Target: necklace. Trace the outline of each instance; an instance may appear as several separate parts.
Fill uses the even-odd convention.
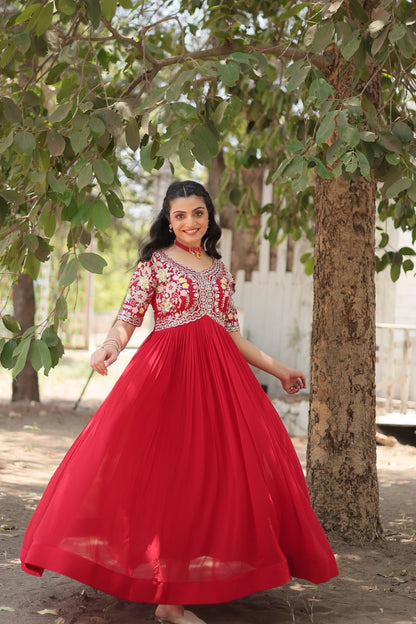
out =
[[[180,248],[190,253],[198,258],[201,258],[203,252],[203,248],[202,246],[196,247],[189,247],[181,243],[177,240],[175,238],[174,244]]]

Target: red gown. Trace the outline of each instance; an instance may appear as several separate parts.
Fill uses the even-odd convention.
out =
[[[179,265],[161,250],[150,261],[138,264],[119,318],[139,327],[150,302],[155,312],[155,327],[126,368],[115,386],[71,447],[52,478],[28,525],[21,552],[22,569],[37,576],[47,569],[61,573],[120,598],[140,602],[176,604],[214,603],[231,600],[257,591],[285,584],[293,575],[319,584],[338,574],[335,559],[325,535],[311,507],[303,473],[290,438],[273,407],[228,332],[238,330],[237,314],[232,301],[233,279],[220,260],[214,260],[210,268],[200,272]]]

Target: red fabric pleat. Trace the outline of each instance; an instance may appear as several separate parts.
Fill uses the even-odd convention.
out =
[[[32,574],[41,575],[44,569],[54,570],[123,599],[142,602],[180,604],[221,602],[286,583],[293,575],[319,584],[338,574],[332,551],[310,504],[304,476],[292,443],[278,415],[228,333],[207,316],[195,322],[150,334],[101,406],[78,437],[53,476],[27,528],[21,552],[22,568]]]

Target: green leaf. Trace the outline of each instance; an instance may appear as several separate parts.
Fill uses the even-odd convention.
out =
[[[355,126],[350,125],[348,122],[348,116],[346,111],[340,111],[337,117],[337,128],[338,134],[341,140],[349,146],[347,147],[353,148],[357,146],[360,141],[360,134],[359,129]]]
[[[414,263],[411,259],[407,259],[403,262],[402,267],[405,272],[412,271],[414,268]]]
[[[11,131],[8,135],[1,139],[0,140],[0,154],[4,153],[13,143],[14,137],[13,131]]]
[[[407,190],[407,194],[410,199],[414,202],[416,203],[416,181],[413,181],[411,187]]]
[[[360,133],[360,139],[365,142],[374,142],[377,140],[377,136],[374,132],[368,131],[363,131],[361,132]]]
[[[309,87],[309,97],[314,98],[320,103],[325,102],[335,91],[323,77],[320,77],[314,80],[313,80]]]
[[[3,315],[2,316],[2,321],[7,330],[13,333],[17,333],[21,331],[21,327],[18,321],[14,316],[7,314]]]
[[[89,124],[91,131],[94,136],[102,136],[105,132],[106,130],[106,126],[104,120],[99,117],[95,115],[92,115],[89,120]]]
[[[64,137],[58,133],[54,131],[50,131],[48,134],[47,139],[48,148],[51,155],[58,156],[62,155],[65,149],[66,143]]]
[[[331,111],[326,114],[318,128],[316,136],[316,141],[318,145],[324,143],[333,133],[335,129],[335,121],[338,111]]]
[[[85,162],[82,167],[76,179],[77,186],[80,190],[91,184],[93,179],[93,171],[92,166],[89,162]]]
[[[114,217],[119,218],[124,217],[124,210],[123,205],[120,199],[113,191],[109,191],[106,195],[107,204],[110,212]]]
[[[411,128],[406,122],[398,121],[393,125],[392,132],[395,136],[399,138],[402,143],[410,143],[413,139],[413,132]]]
[[[350,59],[357,51],[359,49],[361,40],[358,36],[354,36],[353,38],[348,41],[344,44],[341,45],[341,52],[343,56],[346,60],[350,60]]]
[[[4,611],[13,612],[16,610],[14,608],[2,605],[0,607],[0,611]]]
[[[229,63],[225,61],[221,61],[215,64],[220,79],[225,86],[231,87],[236,85],[240,78],[240,74],[239,65],[236,63]]]
[[[49,115],[49,119],[50,123],[59,123],[65,120],[72,109],[73,104],[72,101],[64,103],[60,105]]]
[[[63,269],[62,273],[59,280],[59,285],[65,287],[63,286],[68,286],[76,280],[78,275],[79,263],[77,258],[71,258],[67,263]]]
[[[39,245],[39,241],[37,236],[33,234],[25,234],[24,237],[24,242],[27,247],[29,251],[34,252],[38,249]]]
[[[88,127],[87,127],[79,131],[75,130],[71,132],[69,137],[72,148],[75,154],[79,154],[85,147],[88,141],[89,136],[90,132]]]
[[[36,257],[35,255],[29,252],[26,257],[24,266],[23,273],[32,276],[33,280],[37,280],[39,276],[41,265],[40,261]]]
[[[416,250],[411,247],[402,247],[401,249],[400,247],[399,253],[403,255],[409,255],[413,256],[416,255]]]
[[[38,13],[40,12],[42,8],[42,4],[40,3],[34,3],[32,4],[27,6],[19,13],[17,15],[14,23],[17,24],[21,24],[30,19],[30,18],[34,13]]]
[[[68,308],[67,303],[64,297],[60,296],[57,300],[55,306],[55,314],[59,319],[64,320],[67,318],[68,314]]]
[[[52,23],[53,15],[53,2],[49,2],[45,5],[43,5],[42,9],[39,14],[37,22],[36,33],[38,37],[44,34],[50,27]]]
[[[291,139],[287,142],[286,146],[287,150],[291,153],[295,153],[301,151],[305,148],[305,146],[303,142],[298,140],[299,139]]]
[[[3,105],[3,113],[7,121],[13,124],[22,122],[22,111],[12,99],[7,97],[2,97],[1,101]]]
[[[16,46],[13,44],[9,44],[11,45],[8,45],[3,53],[0,58],[0,67],[5,67],[14,59],[16,52]]]
[[[190,140],[186,139],[181,141],[179,148],[179,155],[180,161],[183,166],[186,170],[192,170],[195,165],[195,158],[192,152],[193,144]]]
[[[43,228],[46,237],[51,238],[56,230],[56,217],[55,212],[44,209],[42,213],[38,223],[39,227]]]
[[[391,29],[388,35],[390,42],[395,43],[401,39],[406,35],[406,29],[404,25],[398,23],[394,23],[396,24],[393,24]]]
[[[320,24],[316,24],[309,28],[305,35],[304,42],[311,52],[319,54],[323,52],[331,43],[334,35],[334,27],[332,22],[321,22]]]
[[[47,179],[48,183],[54,192],[62,196],[65,192],[67,187],[66,186],[65,180],[61,177],[62,178],[57,179],[55,175],[52,171],[49,171],[47,175]]]
[[[60,340],[56,332],[53,328],[54,327],[46,327],[42,334],[41,339],[45,342],[48,347],[54,347],[59,345],[60,344]]]
[[[70,16],[74,14],[76,10],[77,6],[75,0],[56,0],[56,4],[58,11],[67,16]]]
[[[387,198],[391,199],[399,195],[403,191],[408,189],[412,185],[412,181],[409,178],[403,177],[388,187],[385,194]]]
[[[176,116],[182,119],[187,120],[192,120],[198,118],[197,111],[195,107],[185,102],[175,102],[170,105],[170,107]]]
[[[334,178],[332,172],[327,169],[320,159],[314,156],[309,158],[309,162],[312,163],[316,164],[317,168],[317,173],[321,178],[326,179],[330,179]]]
[[[39,339],[34,339],[30,347],[30,352],[29,354],[31,363],[34,369],[38,372],[43,366],[44,368],[45,375],[48,375],[52,365],[52,360],[50,352],[47,345],[43,340]]]
[[[409,32],[411,33],[407,32],[405,36],[397,41],[397,46],[399,49],[400,53],[404,58],[409,59],[413,59],[415,52],[415,46],[414,42],[411,38],[410,33],[414,36],[412,31]]]
[[[89,18],[94,29],[98,28],[100,21],[101,9],[100,4],[100,0],[86,0],[87,12]]]
[[[213,157],[218,153],[219,147],[216,136],[205,126],[195,126],[190,133],[190,139],[194,145],[192,152],[197,160],[204,165],[209,166]]]
[[[140,131],[139,126],[135,117],[133,117],[128,120],[125,131],[126,141],[128,146],[135,152],[138,148],[140,144]]]
[[[370,180],[370,165],[367,158],[362,152],[358,151],[357,150],[356,154],[358,162],[358,165],[360,169],[361,173],[365,179]]]
[[[97,274],[102,274],[104,268],[107,264],[106,260],[98,254],[87,252],[83,253],[80,253],[78,257],[81,265],[88,271]]]
[[[108,162],[102,159],[98,159],[93,162],[93,169],[96,176],[99,181],[100,182],[106,185],[111,185],[114,181],[114,173],[111,167]]]
[[[93,225],[95,226],[97,230],[103,231],[111,225],[112,221],[112,217],[107,205],[101,200],[92,200],[90,203],[90,214]]]
[[[177,152],[180,140],[182,136],[178,135],[173,137],[173,138],[169,140],[165,140],[161,145],[157,153],[158,156],[164,158],[169,158]]]
[[[384,248],[387,244],[389,241],[389,234],[385,232],[383,232],[381,236],[380,242],[379,245],[380,248]]]
[[[117,4],[117,0],[101,0],[101,10],[104,17],[109,21],[111,21],[115,14]]]
[[[152,144],[148,142],[148,144],[140,148],[140,161],[143,168],[147,172],[151,173],[154,167],[156,162],[156,158],[152,158],[151,153],[152,148]]]
[[[229,101],[225,100],[222,100],[218,105],[216,108],[212,118],[215,125],[218,126],[221,124],[224,118],[227,109],[229,105]]]
[[[387,49],[388,45],[388,36],[389,32],[388,29],[385,29],[375,38],[372,44],[371,49],[371,53],[374,57],[380,52],[384,53]]]
[[[16,378],[18,374],[22,371],[26,363],[27,358],[31,344],[31,337],[21,340],[15,350],[14,355],[17,355],[17,359],[15,364],[13,368],[12,374],[13,378]]]
[[[14,340],[8,340],[4,345],[0,357],[0,361],[3,367],[7,369],[12,369],[16,361],[16,357],[14,356],[14,352],[17,346],[17,342]]]
[[[390,271],[390,275],[393,282],[396,282],[398,279],[400,275],[401,269],[401,264],[392,264]]]
[[[367,14],[362,5],[358,0],[349,0],[349,7],[351,11],[353,16],[359,20],[360,22],[367,23],[369,20],[368,14]]]
[[[34,135],[27,131],[20,131],[15,135],[14,140],[14,144],[17,150],[26,154],[31,154],[35,150],[36,146],[36,141]]]
[[[286,72],[286,78],[289,79],[286,87],[288,92],[291,92],[295,90],[304,83],[312,67],[302,59],[296,61],[291,65],[288,68]]]

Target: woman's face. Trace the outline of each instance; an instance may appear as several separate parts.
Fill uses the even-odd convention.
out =
[[[202,238],[207,231],[209,222],[209,214],[204,199],[195,195],[184,198],[176,198],[170,201],[170,209],[169,220],[172,226],[176,239],[181,243],[190,247],[197,247],[201,246]]]

